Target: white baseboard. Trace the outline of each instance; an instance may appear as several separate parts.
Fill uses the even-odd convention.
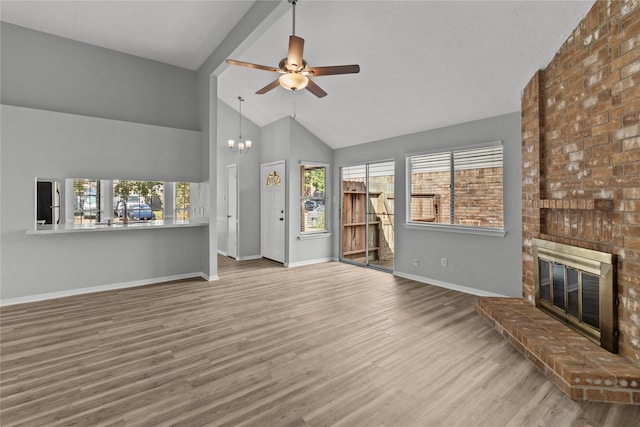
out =
[[[54,292],[14,298],[0,299],[0,306],[6,306],[46,300],[91,293],[120,289],[130,288],[155,284],[171,281],[201,277],[208,281],[217,280],[217,276],[210,280],[208,276],[201,272],[195,272],[176,275],[146,279],[135,281],[97,286]]]
[[[292,268],[309,265],[327,262],[329,262],[335,260],[331,257],[326,257],[328,258],[323,258],[311,260],[297,262],[291,263],[285,263],[284,266],[288,268]]]
[[[219,280],[219,276],[217,275],[212,275],[214,276],[207,275],[204,273],[200,273],[200,277],[207,281],[215,281]]]
[[[250,260],[259,259],[263,257],[260,255],[251,255],[249,256],[245,256],[234,258],[235,259],[238,261]],[[229,254],[226,252],[221,250],[217,250],[217,253],[220,255],[227,257],[229,257]]]
[[[410,274],[405,273],[397,271],[393,271],[393,275],[423,283],[440,287],[461,292],[478,296],[497,297],[506,297],[506,295],[498,294],[478,289],[455,284],[438,280]]]
[[[249,255],[251,256],[246,256],[238,257],[237,260],[240,261],[251,260],[260,259],[263,257],[260,255]]]

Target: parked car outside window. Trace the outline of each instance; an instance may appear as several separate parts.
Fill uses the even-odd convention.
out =
[[[131,206],[128,206],[128,211],[130,219],[135,220],[155,220],[156,216],[149,206],[149,205],[142,203],[138,203],[134,204],[131,204]]]
[[[320,223],[324,227],[325,215],[325,205],[320,205],[314,209],[309,213],[307,218],[312,227],[317,228]]]
[[[319,202],[315,200],[308,200],[304,202],[305,210],[310,211],[316,208],[319,204]]]

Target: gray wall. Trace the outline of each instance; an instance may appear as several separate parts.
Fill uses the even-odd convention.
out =
[[[239,200],[239,218],[238,255],[239,259],[259,257],[261,252],[260,245],[260,152],[263,144],[260,139],[260,128],[244,116],[242,120],[242,132],[243,140],[251,140],[253,144],[252,149],[241,154],[237,152],[239,112],[221,101],[218,101],[218,149],[217,167],[218,171],[217,188],[217,216],[218,250],[227,254],[227,202],[226,198],[227,176],[227,165],[238,164]],[[234,139],[236,143],[235,152],[230,151],[227,144],[227,139]]]
[[[290,137],[290,117],[284,117],[261,128],[260,141],[261,139],[260,156],[260,164],[270,163],[276,161],[285,160],[289,157]]]
[[[330,236],[302,240],[298,239],[301,220],[300,202],[301,192],[300,166],[302,162],[319,163],[325,163],[330,166],[327,171],[327,179],[331,179],[333,150],[322,141],[295,120],[291,118],[290,123],[291,135],[290,139],[289,160],[290,169],[289,178],[290,212],[288,216],[289,220],[289,232],[288,265],[297,265],[317,261],[324,261],[332,258],[332,244],[331,237],[336,236],[335,232]],[[334,206],[331,202],[332,192],[328,190],[327,199],[327,204],[325,212],[330,212]],[[328,222],[329,231],[336,229],[333,222]],[[326,188],[331,189],[331,181]]]
[[[0,40],[2,63],[1,85],[2,91],[0,100],[2,104],[19,106],[185,129],[198,130],[196,117],[196,87],[195,72],[177,67],[90,45],[2,22]]]
[[[26,235],[24,231],[35,229],[35,177],[66,178],[119,178],[173,181],[197,181],[199,176],[200,136],[197,132],[3,105],[1,135],[1,242],[2,262],[0,275],[2,300],[47,294],[79,292],[86,288],[133,283],[149,283],[174,278],[198,275],[202,272],[199,257],[201,235],[206,228],[138,230],[47,235]]]
[[[97,286],[145,281],[205,271],[199,257],[205,228],[69,235],[25,236],[25,230],[34,226],[34,180],[36,176],[58,177],[116,178],[200,181],[202,175],[200,134],[196,132],[170,128],[195,128],[195,73],[190,71],[2,23],[0,62],[2,81],[2,119],[0,220],[1,234],[0,276],[3,299],[77,290]],[[135,257],[124,253],[123,248],[150,248]]]
[[[281,2],[257,2],[197,73],[179,68],[7,24],[1,23],[1,103],[29,109],[3,108],[3,113],[23,116],[14,126],[3,117],[0,185],[2,189],[0,220],[2,235],[0,258],[3,299],[110,283],[122,283],[199,271],[212,278],[217,274],[216,252],[218,233],[215,216],[218,212],[219,166],[227,160],[218,158],[219,135],[218,126],[226,127],[223,108],[218,107],[216,74],[229,54],[241,51],[249,39],[260,35],[261,29],[290,9]],[[257,167],[246,169],[241,203],[259,206],[259,186],[251,187],[252,174],[259,178],[259,163],[287,160],[289,221],[286,252],[287,262],[292,265],[339,256],[339,166],[386,159],[396,159],[396,273],[507,295],[520,294],[520,235],[520,115],[514,114],[332,151],[289,116],[261,129],[251,156]],[[33,178],[37,176],[119,177],[198,181],[207,183],[205,198],[212,220],[209,229],[161,230],[157,232],[105,233],[97,240],[95,234],[27,237],[23,233],[34,221],[23,218],[23,205],[32,204]],[[404,227],[405,154],[435,148],[495,140],[505,141],[505,238],[409,229]],[[303,161],[332,163],[331,171],[331,239],[298,240],[299,163]],[[55,126],[50,118],[26,123],[27,118],[41,113],[35,109],[112,119],[103,123],[105,135],[96,135],[90,126],[77,131],[78,116],[61,115],[69,119],[69,126]],[[94,258],[101,259],[105,267],[101,274],[62,283],[76,265],[70,261],[77,252],[78,242],[82,242],[95,257],[84,259],[89,266]],[[201,130],[200,145],[194,148],[190,136],[168,133],[162,150],[142,128],[124,126],[122,122]],[[121,260],[116,249],[133,242],[155,248],[167,260],[156,270],[155,258],[135,263]],[[18,279],[18,269],[27,270],[33,263],[32,251],[40,257],[58,251],[57,262],[35,269],[28,282]],[[240,242],[241,255],[250,256],[259,245],[259,225],[254,235]],[[259,208],[247,219],[248,209],[241,209],[241,227],[258,226],[259,221],[251,222]],[[438,261],[446,255],[450,265],[443,270]],[[409,264],[414,257],[422,260],[418,269]],[[112,137],[100,147],[96,141],[107,135]],[[53,285],[43,285],[43,279],[53,275]],[[177,248],[196,248],[197,255]],[[9,183],[18,182],[17,190],[9,190]],[[77,150],[80,141],[87,150]]]
[[[293,266],[328,260],[332,257],[331,242],[331,236],[320,238],[299,240],[300,208],[300,174],[299,170],[301,162],[325,163],[330,164],[333,156],[331,148],[306,129],[291,117],[285,117],[262,128],[260,141],[261,164],[285,160],[287,177],[286,183],[287,189],[286,204],[288,208],[287,223],[285,241],[285,266]]]
[[[196,85],[197,117],[199,128],[202,132],[202,155],[201,159],[202,179],[207,187],[208,203],[210,215],[210,221],[206,237],[202,240],[201,253],[201,260],[208,277],[214,279],[218,277],[217,260],[217,241],[218,235],[216,215],[217,211],[217,190],[218,168],[216,143],[218,122],[217,87],[217,77],[227,65],[223,61],[241,51],[253,40],[258,37],[287,10],[285,1],[255,1],[249,10],[205,62],[197,71]]]
[[[75,135],[71,129],[60,129],[60,133],[83,137],[87,148],[81,155],[89,159],[88,163],[70,162],[74,167],[79,165],[92,172],[86,177],[97,176],[142,177],[155,165],[164,169],[166,180],[199,181],[198,191],[207,216],[212,219],[209,227],[185,230],[160,230],[156,233],[140,234],[136,232],[103,235],[101,242],[114,241],[109,245],[97,245],[95,254],[105,266],[120,265],[90,277],[89,281],[74,280],[62,285],[61,278],[72,273],[71,256],[64,257],[55,269],[42,269],[44,278],[51,278],[51,272],[56,272],[54,288],[34,282],[28,285],[9,282],[6,254],[14,249],[4,229],[17,227],[4,219],[20,215],[22,211],[12,199],[5,200],[6,175],[12,179],[23,176],[7,166],[33,171],[28,180],[30,192],[35,175],[46,175],[39,170],[50,170],[46,176],[61,176],[78,175],[77,169],[69,166],[61,151],[50,154],[57,148],[46,138],[33,145],[26,144],[22,147],[20,130],[2,128],[13,135],[11,141],[2,141],[1,153],[3,170],[1,175],[0,222],[2,229],[2,243],[0,247],[0,261],[3,298],[54,292],[72,292],[78,286],[88,287],[100,283],[118,284],[137,281],[141,277],[150,280],[195,269],[211,279],[217,278],[216,238],[217,108],[217,81],[215,74],[230,54],[239,51],[291,8],[285,2],[275,1],[257,1],[197,72],[89,45],[4,23],[0,24],[1,104],[144,124],[202,131],[195,161],[191,149],[175,143],[169,151],[158,150],[155,142],[145,139],[133,140],[126,135],[113,134],[112,150],[96,150],[90,133]],[[144,268],[127,262],[118,262],[123,256],[113,249],[131,245],[134,234],[136,244],[176,255],[176,260],[183,256],[183,263],[166,262],[158,269],[147,270],[155,264],[149,259]],[[56,247],[56,240],[82,239],[94,242],[96,234],[82,235],[50,236],[51,245],[39,242],[43,247],[69,255],[70,245]],[[17,268],[27,269],[32,258],[14,259]],[[133,162],[140,154],[144,150],[144,163]],[[180,232],[181,238],[159,239]],[[181,162],[172,163],[175,158],[186,159],[187,165]],[[126,140],[136,148],[119,144]],[[65,153],[73,161],[76,154]],[[152,173],[154,179],[161,179],[157,173]],[[28,228],[21,222],[18,228]]]
[[[395,274],[456,288],[468,288],[478,294],[496,294],[514,296],[521,296],[521,182],[520,113],[513,113],[501,116],[350,147],[334,151],[333,187],[335,196],[340,194],[340,167],[388,159],[395,159]],[[405,190],[406,174],[405,155],[430,150],[502,140],[504,145],[504,220],[506,236],[499,237],[410,228],[405,225],[406,211],[406,195]],[[333,252],[336,257],[340,254],[338,232],[333,240]],[[339,224],[339,211],[333,209],[333,224]],[[440,260],[443,256],[448,259],[448,267],[440,267]],[[413,267],[412,259],[419,259],[419,267]]]

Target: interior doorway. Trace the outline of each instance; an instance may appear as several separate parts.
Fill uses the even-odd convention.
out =
[[[286,207],[285,202],[286,198],[285,161],[280,161],[261,165],[261,251],[262,257],[283,263],[285,259],[285,241]]]
[[[374,267],[386,270],[393,270],[394,260],[394,191],[395,161],[384,161],[346,167],[342,168],[341,179],[342,199],[341,234],[341,260]]]
[[[238,257],[238,193],[237,164],[232,164],[227,166],[227,232],[227,256],[237,259]]]

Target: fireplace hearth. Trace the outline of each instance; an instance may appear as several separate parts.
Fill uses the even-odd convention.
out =
[[[617,306],[617,299],[614,256],[610,254],[539,239],[533,239],[535,298],[536,306],[564,322],[569,326],[612,353],[618,353]]]

